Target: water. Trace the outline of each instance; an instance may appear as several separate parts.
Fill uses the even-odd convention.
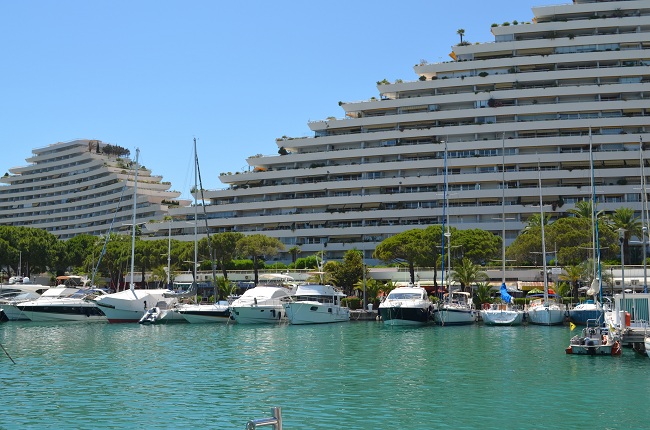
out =
[[[271,417],[270,407],[282,406],[284,429],[377,429],[574,428],[621,429],[650,427],[646,414],[650,392],[650,361],[626,348],[621,357],[566,356],[564,350],[573,333],[566,327],[488,327],[484,326],[399,328],[372,322],[359,322],[314,326],[278,326],[198,325],[141,326],[137,324],[44,324],[13,322],[0,324],[0,340],[17,364],[0,355],[3,404],[0,429],[173,429],[243,429],[249,419]]]

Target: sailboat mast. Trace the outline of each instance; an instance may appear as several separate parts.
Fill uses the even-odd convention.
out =
[[[597,213],[597,200],[595,188],[595,173],[593,155],[593,150],[591,129],[590,127],[589,138],[589,143],[590,165],[591,177],[590,177],[592,197],[591,202],[592,239],[593,247],[593,276],[594,282],[597,278],[599,295],[599,302],[602,303],[602,284],[601,261],[601,257],[599,241],[599,229]]]
[[[538,160],[538,178],[539,190],[540,212],[541,235],[542,247],[543,275],[544,283],[544,303],[547,304],[548,302],[548,288],[547,269],[546,258],[545,235],[545,217],[543,209],[542,187],[541,182],[541,168]]]
[[[216,272],[216,259],[211,240],[209,224],[208,223],[208,217],[206,211],[206,205],[202,204],[205,224],[206,237],[210,259],[211,261],[212,277],[215,305],[218,301],[219,295]],[[196,147],[196,137],[194,140],[195,162],[198,178],[202,202],[206,202],[204,197],[202,181],[198,156],[198,153]]]
[[[506,263],[505,252],[505,232],[506,228],[505,217],[505,132],[502,139],[502,285],[505,285],[505,267]]]
[[[136,222],[137,200],[137,187],[139,164],[138,165],[139,155],[139,148],[136,148],[135,167],[134,181],[133,198],[132,230],[131,257],[131,263],[130,272],[131,276],[130,281],[130,290],[134,291],[135,287],[134,282],[134,271],[135,249]]]
[[[198,169],[196,161],[196,140],[194,137],[194,156],[195,160],[194,167],[194,259],[193,280],[196,285],[197,283],[197,275],[198,253],[198,204],[197,200],[198,188]]]
[[[167,264],[167,288],[171,290],[171,225],[172,221],[171,216],[168,221],[169,225],[168,226],[168,243]]]
[[[647,292],[647,266],[646,257],[647,259],[646,241],[648,230],[646,223],[647,198],[645,182],[646,180],[644,172],[643,142],[642,137],[641,136],[639,139],[640,161],[641,183],[641,207],[642,243],[643,272],[643,281],[644,293]]]
[[[447,205],[447,186],[448,188],[447,179],[447,140],[445,140],[444,155],[444,163],[443,170],[444,168],[443,191],[443,201],[442,224],[441,249],[441,278],[443,290],[445,286],[445,244],[446,246],[445,238],[447,234],[445,230],[446,219]],[[448,295],[451,291],[449,288]],[[450,282],[447,280],[448,284]]]

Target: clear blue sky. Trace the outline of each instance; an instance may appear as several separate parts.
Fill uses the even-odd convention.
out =
[[[24,165],[33,148],[78,138],[97,139],[141,152],[141,162],[188,197],[192,183],[192,139],[196,136],[204,188],[223,188],[218,173],[241,171],[252,154],[277,154],[276,137],[312,136],[306,122],[344,114],[337,101],[355,101],[377,96],[376,82],[383,79],[416,80],[412,67],[422,59],[432,62],[446,61],[452,45],[459,41],[456,29],[465,28],[465,40],[472,42],[492,42],[491,23],[532,20],[531,6],[558,4],[563,0],[470,0],[450,2],[439,0],[385,1],[313,1],[103,0],[47,0],[24,1],[0,0],[0,44],[2,51],[0,110],[0,176],[11,167]]]

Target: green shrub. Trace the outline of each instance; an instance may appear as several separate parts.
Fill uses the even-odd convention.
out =
[[[352,310],[360,309],[362,305],[361,300],[361,298],[357,297],[347,297],[341,300],[341,302],[343,306],[347,306],[348,307]]]

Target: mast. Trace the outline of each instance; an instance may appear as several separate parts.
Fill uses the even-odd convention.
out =
[[[205,204],[202,204],[203,210],[208,248],[211,262],[212,276],[213,285],[214,303],[217,304],[219,300],[219,288],[217,283],[216,270],[216,260],[211,241],[209,225],[208,224],[208,218]],[[196,137],[194,139],[195,164],[199,182],[202,202],[205,202],[205,198],[203,192],[203,188],[201,176],[197,149],[196,148]]]
[[[172,221],[171,216],[168,222],[168,243],[167,264],[167,288],[171,290],[171,235],[171,225]]]
[[[639,139],[640,161],[641,183],[641,207],[642,243],[643,269],[643,292],[647,294],[647,268],[646,255],[647,251],[646,248],[646,240],[648,232],[646,213],[647,209],[647,199],[645,182],[646,180],[644,172],[643,142],[642,137],[641,136]]]
[[[592,289],[595,290],[594,285],[597,286],[599,294],[599,302],[602,303],[602,284],[601,261],[601,257],[599,241],[599,233],[597,211],[597,198],[595,190],[595,173],[593,155],[593,150],[591,129],[590,127],[589,134],[590,174],[591,190],[592,194],[591,203],[592,239],[593,247],[593,274]]]
[[[444,285],[445,277],[445,237],[449,237],[450,233],[447,231],[445,231],[445,226],[449,228],[448,225],[446,226],[447,204],[448,183],[447,180],[447,140],[445,140],[444,155],[444,164],[443,201],[442,225],[441,248],[441,278],[443,290],[444,292],[445,283]],[[448,300],[451,301],[451,290],[452,289],[448,288]],[[447,280],[447,281],[449,285],[449,280]]]
[[[140,149],[136,147],[135,168],[134,180],[133,203],[132,226],[131,258],[131,263],[130,270],[131,274],[130,285],[130,290],[134,291],[135,287],[133,279],[134,279],[134,271],[135,249],[136,220],[137,202],[137,189],[138,171],[139,167],[138,162]]]
[[[544,302],[545,306],[548,306],[548,289],[547,268],[546,259],[545,236],[545,221],[543,207],[542,189],[541,182],[541,168],[538,160],[538,178],[539,190],[540,212],[541,235],[542,247],[543,273],[544,285]]]
[[[196,163],[196,139],[194,139],[194,154],[195,158],[194,169],[194,259],[193,280],[198,292],[197,275],[198,253],[198,204],[197,200],[198,188],[198,167]]]
[[[506,229],[505,216],[505,132],[502,139],[502,285],[505,286],[505,267],[506,263],[505,252],[505,241],[506,237],[505,233]]]

